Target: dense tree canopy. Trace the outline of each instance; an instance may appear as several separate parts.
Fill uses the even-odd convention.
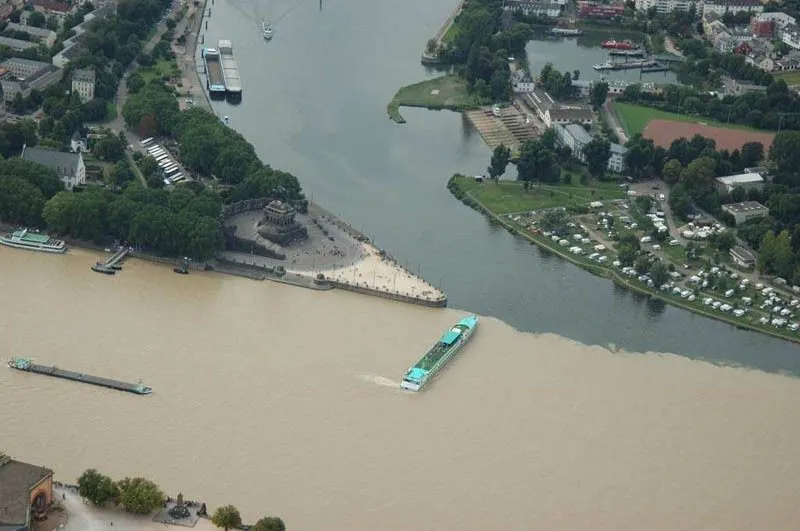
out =
[[[151,481],[144,478],[125,478],[117,483],[120,492],[119,501],[126,511],[138,514],[147,514],[162,506],[166,498],[162,491]]]

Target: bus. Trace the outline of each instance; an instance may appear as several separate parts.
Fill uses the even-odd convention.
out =
[[[169,156],[165,153],[166,154],[162,154],[155,157],[156,161],[160,163],[162,161],[169,160]]]
[[[166,176],[169,176],[176,173],[177,172],[179,172],[179,168],[176,166],[174,167],[169,168],[163,171]]]
[[[164,171],[171,171],[178,168],[178,165],[174,163],[172,163],[165,165],[163,168]]]
[[[169,180],[173,183],[180,182],[186,179],[181,172],[171,177],[169,177]]]
[[[141,141],[140,144],[142,146],[146,146],[151,143],[152,143],[154,139],[153,140],[152,136]]]
[[[148,150],[148,152],[150,155],[166,153],[166,151],[162,148],[154,148],[156,149]]]
[[[160,159],[157,164],[163,168],[173,164],[173,161],[168,157],[166,158]]]
[[[157,145],[147,148],[147,152],[150,153],[157,151],[163,150],[163,149],[160,145]]]

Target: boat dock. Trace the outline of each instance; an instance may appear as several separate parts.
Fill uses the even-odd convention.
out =
[[[219,56],[221,61],[223,80],[225,86],[225,90],[232,96],[241,95],[242,87],[238,64],[233,55],[233,48],[230,40],[218,40],[218,46]]]
[[[60,369],[54,366],[45,366],[32,363],[32,360],[25,358],[12,358],[8,364],[11,368],[23,371],[35,373],[74,381],[141,395],[148,395],[152,393],[152,389],[139,383],[135,384],[106,378],[89,375],[67,370]]]
[[[593,69],[598,71],[611,70],[626,70],[641,69],[647,71],[654,71],[651,69],[664,68],[660,64],[653,60],[642,60],[623,62],[611,62],[611,61],[593,66]]]
[[[636,50],[611,50],[608,54],[612,56],[629,57],[643,57],[646,52],[640,48]]]
[[[202,51],[206,70],[207,84],[209,91],[212,95],[224,95],[226,90],[223,72],[220,59],[220,54],[218,50],[213,48],[204,48]]]
[[[114,274],[122,268],[121,263],[128,255],[130,251],[130,247],[120,247],[109,259],[104,262],[98,262],[90,268],[94,271],[106,274]]]

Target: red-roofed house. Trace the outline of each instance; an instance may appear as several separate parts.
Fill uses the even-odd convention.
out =
[[[734,47],[733,52],[736,54],[747,56],[752,52],[752,48],[745,40]]]

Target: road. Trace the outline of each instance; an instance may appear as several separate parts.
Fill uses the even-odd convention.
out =
[[[629,138],[622,127],[615,114],[610,107],[611,100],[607,100],[603,105],[602,110],[607,124],[618,136],[619,143],[623,145],[628,142]]]

